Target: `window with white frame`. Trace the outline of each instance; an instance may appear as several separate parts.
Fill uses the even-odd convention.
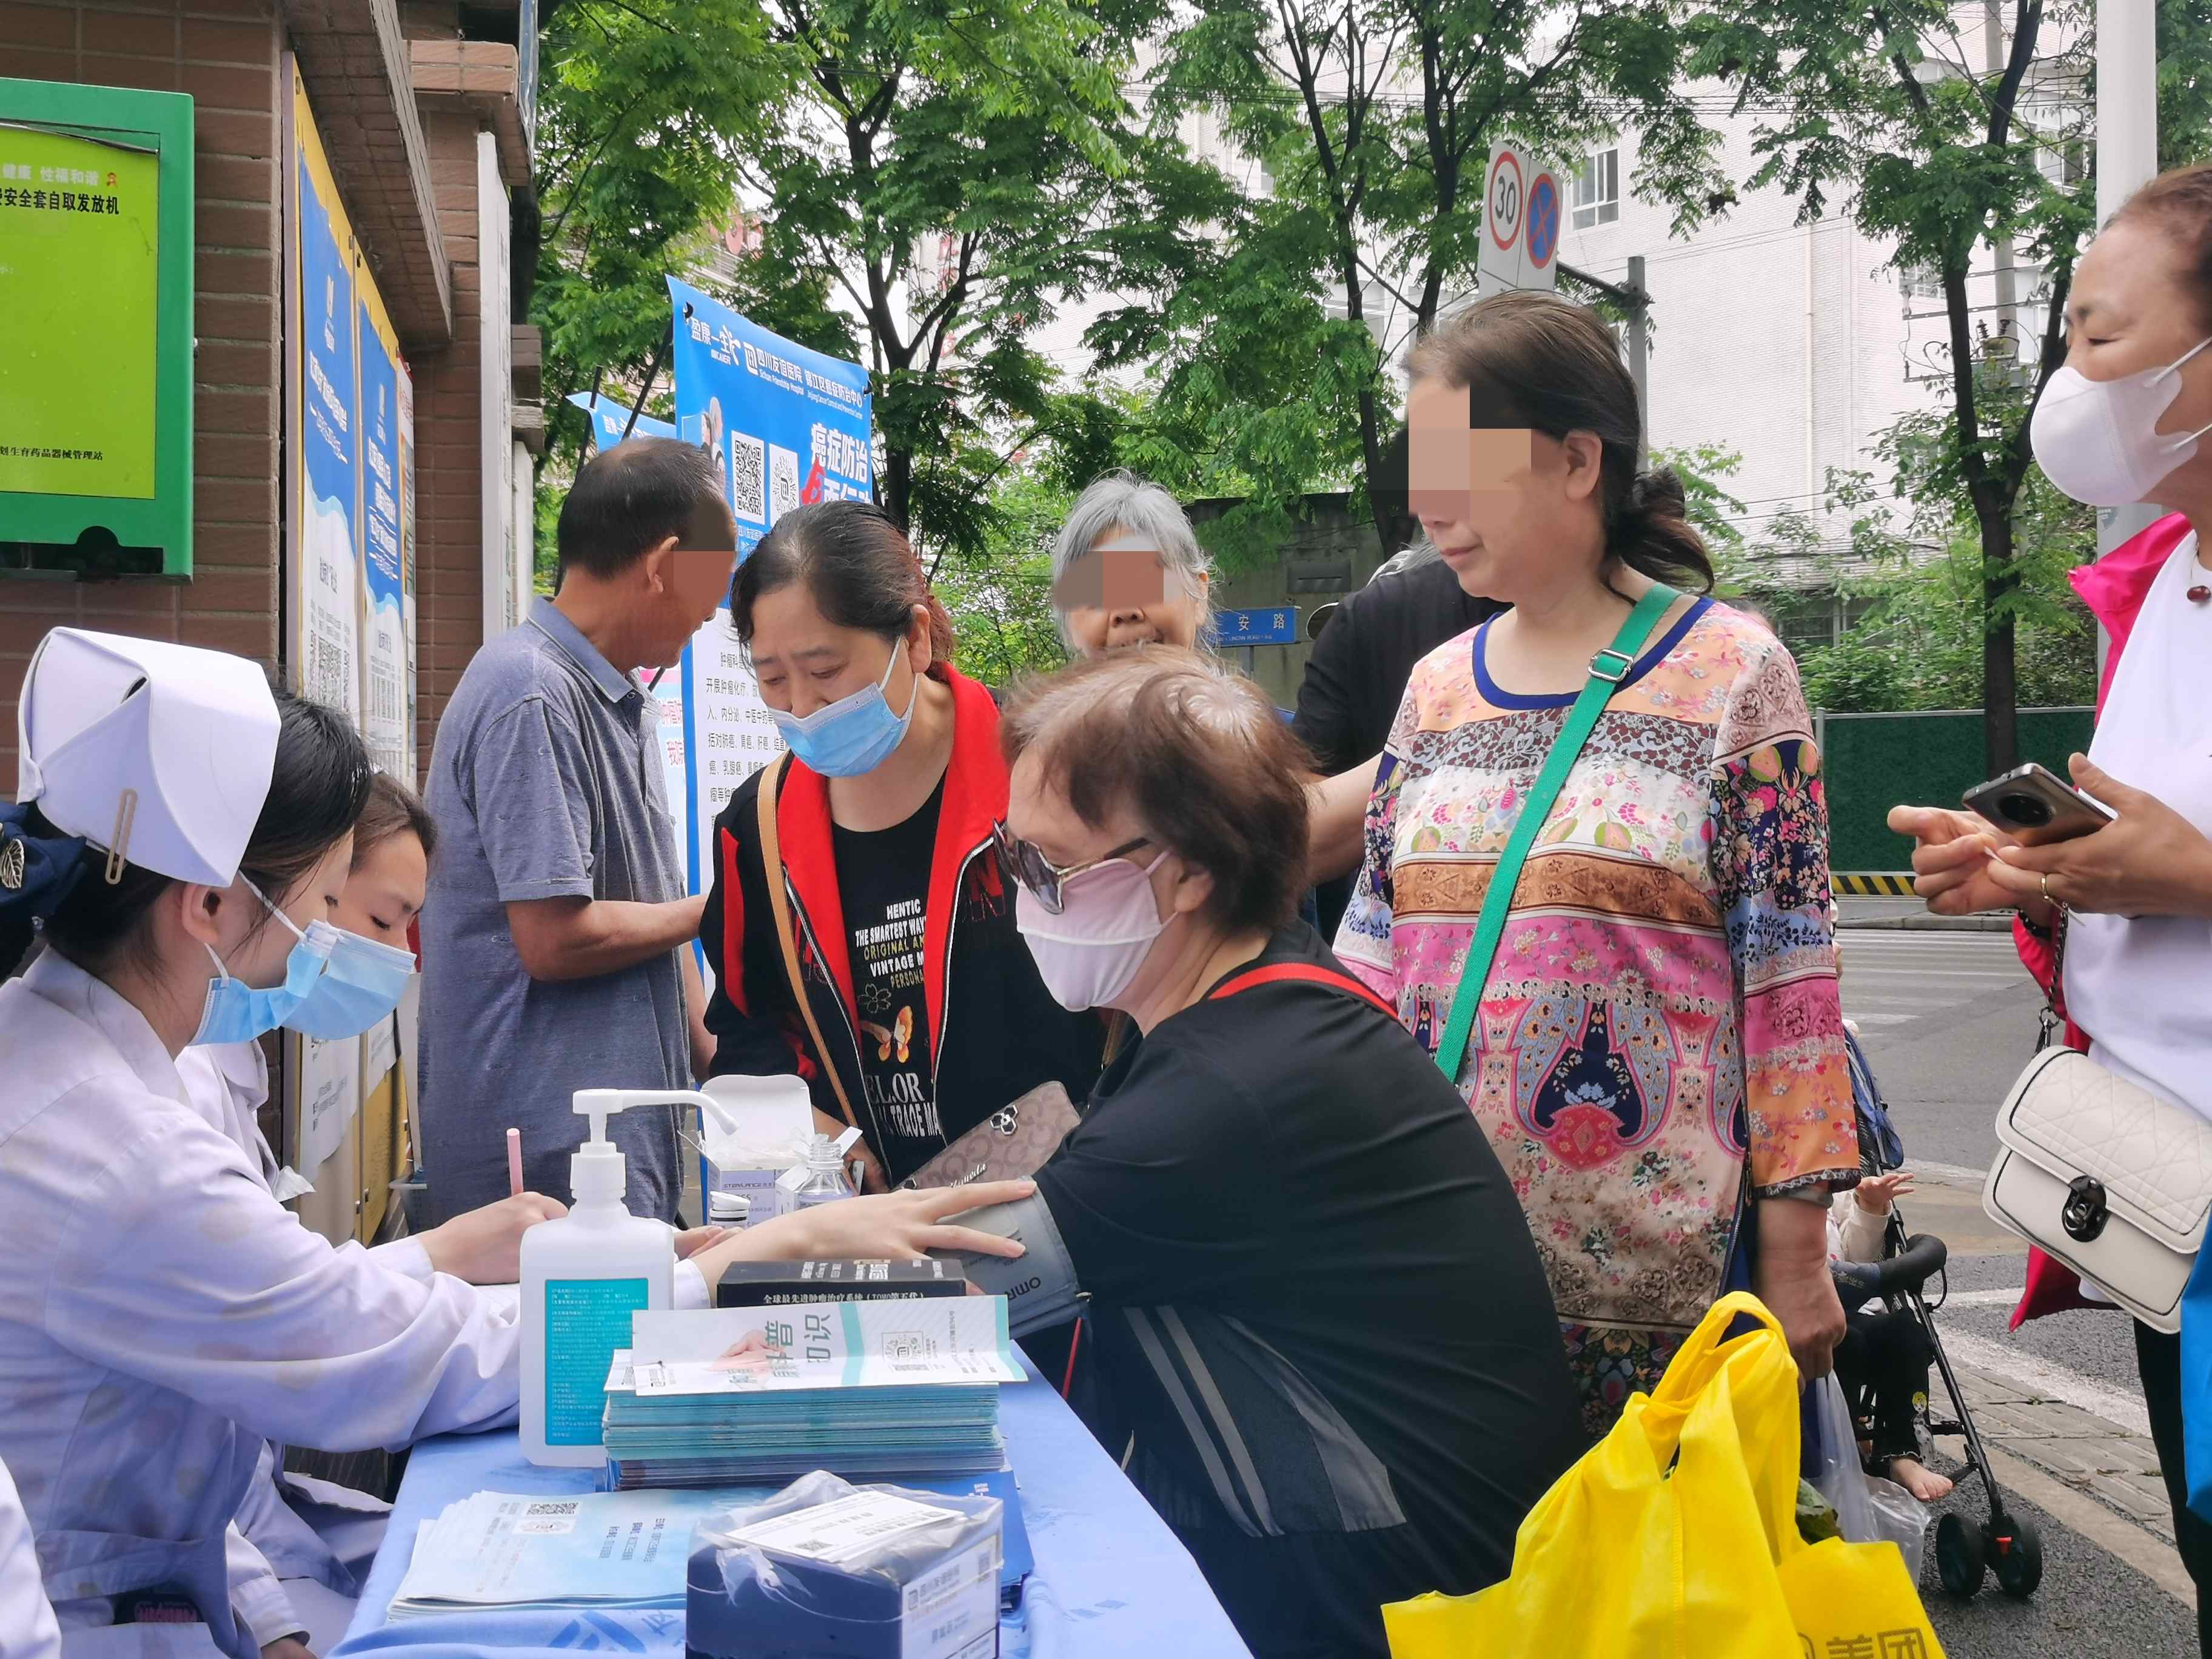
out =
[[[2087,144],[2083,112],[2072,103],[2045,101],[2024,106],[2020,112],[2036,144],[2036,165],[2039,172],[2053,185],[2069,191],[2088,178]]]
[[[1573,224],[1578,229],[1618,222],[1620,211],[1619,168],[1618,150],[1616,146],[1591,153],[1574,182]]]

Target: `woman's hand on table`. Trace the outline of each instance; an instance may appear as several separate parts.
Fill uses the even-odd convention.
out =
[[[693,1257],[709,1285],[716,1284],[729,1263],[740,1260],[913,1260],[933,1252],[958,1252],[1018,1258],[1024,1248],[1012,1239],[952,1224],[948,1219],[966,1212],[1020,1200],[1035,1194],[1035,1182],[1024,1180],[898,1192],[828,1202],[736,1232]]]
[[[478,1285],[514,1284],[520,1281],[519,1249],[523,1233],[538,1222],[567,1215],[567,1206],[556,1200],[533,1193],[524,1193],[464,1213],[419,1236],[419,1240],[434,1270]]]
[[[1789,1197],[1759,1200],[1757,1244],[1753,1264],[1753,1291],[1779,1322],[1802,1377],[1809,1381],[1832,1370],[1833,1351],[1845,1333],[1845,1318],[1829,1267],[1826,1210]]]
[[[2038,847],[2012,846],[1997,849],[1990,873],[2013,904],[2047,897],[2072,910],[2124,916],[2212,916],[2212,839],[2158,798],[2113,779],[2078,753],[2069,766],[2076,786],[2115,811],[2114,821],[2087,835]]]
[[[1904,805],[1891,808],[1886,823],[1892,832],[1913,838],[1917,844],[1912,856],[1916,891],[1933,914],[1957,916],[2021,907],[2021,896],[1997,879],[1991,866],[2000,848],[2010,844],[2010,837],[1978,814],[1943,808]],[[2048,925],[2039,900],[2031,899],[2028,908],[2040,925]]]

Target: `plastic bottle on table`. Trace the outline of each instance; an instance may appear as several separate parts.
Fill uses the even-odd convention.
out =
[[[815,1134],[810,1142],[803,1177],[791,1194],[787,1208],[796,1211],[856,1195],[843,1164],[843,1154],[858,1135],[858,1130],[848,1130],[843,1137],[834,1140],[827,1135]]]

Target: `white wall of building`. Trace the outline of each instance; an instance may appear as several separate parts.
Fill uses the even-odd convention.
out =
[[[1625,134],[1619,147],[1617,217],[1584,227],[1571,207],[1562,234],[1561,262],[1610,283],[1626,280],[1630,256],[1641,253],[1652,299],[1649,367],[1649,437],[1655,447],[1680,449],[1709,445],[1739,454],[1742,466],[1726,486],[1746,506],[1741,528],[1755,533],[1779,510],[1819,508],[1831,469],[1886,472],[1874,453],[1879,435],[1905,413],[1929,406],[1930,388],[1911,377],[1914,325],[1890,246],[1869,240],[1840,214],[1799,225],[1796,203],[1779,191],[1743,191],[1734,209],[1680,240],[1670,236],[1671,210],[1637,199],[1635,137]],[[1721,164],[1732,179],[1747,179],[1758,167],[1747,119],[1725,129]]]

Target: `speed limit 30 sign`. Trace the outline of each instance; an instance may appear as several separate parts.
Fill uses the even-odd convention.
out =
[[[1478,257],[1478,283],[1483,295],[1514,289],[1550,290],[1555,288],[1563,196],[1557,176],[1516,146],[1501,142],[1492,146],[1483,208],[1484,228]]]

